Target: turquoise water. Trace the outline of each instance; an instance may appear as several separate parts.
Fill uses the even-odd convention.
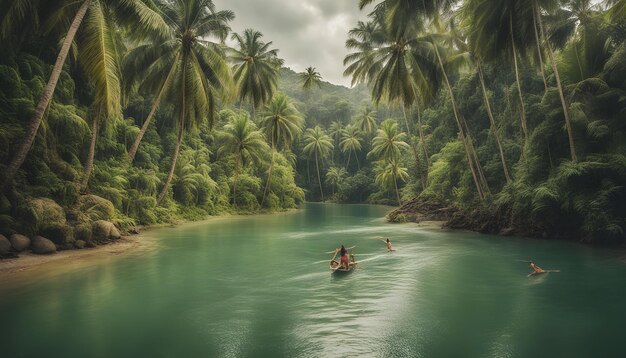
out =
[[[361,357],[624,357],[625,351],[623,327],[626,319],[626,255],[621,251],[592,248],[564,242],[488,236],[481,234],[420,229],[413,224],[387,224],[382,217],[389,208],[361,205],[307,204],[304,209],[293,213],[219,219],[204,223],[150,231],[148,250],[95,260],[78,268],[9,288],[0,286],[0,354],[4,357]],[[328,267],[329,251],[341,244],[354,246],[359,268],[349,275],[331,276]],[[516,261],[532,258],[541,266],[562,271],[527,279],[528,264]],[[399,251],[389,254],[376,236],[388,236]]]

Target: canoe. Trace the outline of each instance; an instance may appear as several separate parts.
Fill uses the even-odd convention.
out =
[[[353,271],[357,264],[357,263],[358,262],[354,261],[354,256],[350,254],[351,261],[349,262],[349,266],[346,270],[346,268],[342,268],[340,267],[339,256],[339,252],[336,252],[332,259],[329,262],[329,267],[331,271],[331,273],[348,273],[352,271]]]

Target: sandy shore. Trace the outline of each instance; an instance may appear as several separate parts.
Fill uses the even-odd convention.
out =
[[[125,236],[115,242],[93,248],[89,248],[78,250],[66,250],[47,255],[39,255],[28,252],[19,253],[19,258],[5,259],[0,260],[0,275],[11,274],[28,270],[33,269],[41,265],[47,265],[53,263],[67,263],[80,260],[88,259],[92,259],[96,256],[110,256],[123,254],[139,248],[146,245],[142,242],[140,234],[135,236]]]

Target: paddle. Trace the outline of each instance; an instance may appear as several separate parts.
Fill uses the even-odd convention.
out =
[[[527,277],[529,277],[537,274],[550,273],[557,273],[561,271],[559,270],[544,270],[541,272],[533,272],[527,275]]]
[[[341,249],[339,249],[338,248],[334,251],[324,252],[327,254],[335,253]],[[348,248],[346,248],[346,250],[350,250],[358,246],[356,245],[353,246]]]

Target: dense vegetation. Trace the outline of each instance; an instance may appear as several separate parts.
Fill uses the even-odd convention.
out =
[[[236,35],[228,25],[236,14],[215,8],[210,0],[51,0],[3,0],[0,4],[0,36],[5,54],[0,60],[0,232],[50,235],[61,248],[84,236],[92,221],[110,220],[119,227],[191,219],[228,212],[290,209],[305,199],[392,204],[437,202],[439,207],[453,207],[463,226],[491,231],[566,237],[592,242],[622,242],[626,225],[626,1],[542,0],[523,1],[505,0],[359,1],[358,7],[374,6],[367,22],[359,22],[349,33],[345,72],[356,86],[351,89],[326,83],[313,66],[298,74],[283,66],[278,50],[257,31],[249,29]],[[234,43],[232,49],[224,41],[230,37]]]

